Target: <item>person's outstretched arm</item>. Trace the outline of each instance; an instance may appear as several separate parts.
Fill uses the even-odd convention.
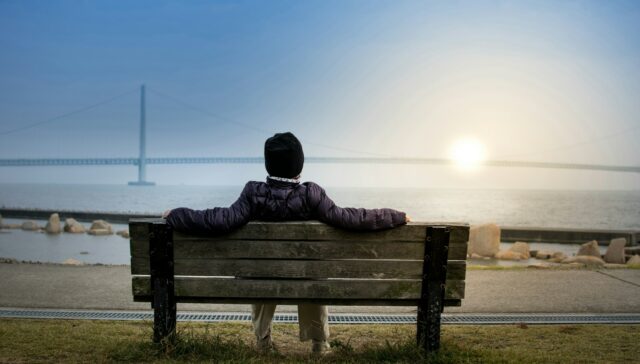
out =
[[[171,210],[166,217],[167,223],[178,231],[199,234],[204,234],[215,235],[228,233],[248,223],[251,215],[251,206],[248,195],[249,185],[247,184],[240,196],[230,207],[226,208],[218,207],[210,209],[200,210],[194,210],[182,207]]]
[[[333,226],[353,230],[378,230],[387,229],[406,224],[409,220],[404,212],[399,211],[387,208],[374,209],[354,208],[342,208],[337,206],[326,194],[325,190],[316,184],[309,185],[310,191],[310,196],[315,204],[315,209],[316,217],[321,221]]]

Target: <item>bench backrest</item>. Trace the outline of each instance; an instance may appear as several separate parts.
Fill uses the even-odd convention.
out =
[[[252,222],[231,234],[215,237],[192,236],[175,232],[167,234],[172,238],[173,270],[175,277],[175,297],[178,302],[245,303],[271,301],[275,303],[293,303],[309,302],[326,304],[357,305],[416,305],[421,296],[426,237],[428,226],[444,226],[448,228],[449,245],[447,262],[437,262],[447,265],[444,305],[460,305],[460,300],[464,298],[468,233],[468,225],[413,223],[390,230],[375,232],[357,232],[341,230],[316,221],[303,222]],[[152,301],[150,275],[150,243],[166,226],[163,219],[136,219],[130,221],[131,247],[131,269],[133,276],[133,293],[135,301]]]

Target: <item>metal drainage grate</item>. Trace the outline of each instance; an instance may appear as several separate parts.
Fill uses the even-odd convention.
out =
[[[463,325],[485,325],[510,324],[640,324],[640,313],[614,314],[571,314],[560,313],[556,314],[442,314],[442,324]],[[0,309],[0,318],[62,319],[111,320],[153,320],[153,311],[129,311],[61,310],[27,309]],[[336,324],[415,324],[416,320],[415,315],[400,314],[396,315],[380,314],[334,314],[329,316],[329,323]],[[184,312],[177,315],[178,321],[216,322],[241,321],[251,321],[251,315],[247,313],[221,312]],[[282,323],[298,323],[297,314],[276,314],[273,322]]]

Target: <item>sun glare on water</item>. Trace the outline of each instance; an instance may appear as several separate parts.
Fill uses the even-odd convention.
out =
[[[478,140],[474,138],[464,138],[456,141],[452,146],[450,150],[450,159],[452,159],[459,168],[467,170],[476,168],[486,160],[487,155],[485,146]]]

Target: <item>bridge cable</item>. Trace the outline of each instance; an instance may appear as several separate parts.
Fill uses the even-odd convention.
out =
[[[498,157],[500,159],[507,159],[515,157],[518,158],[534,155],[538,155],[568,149],[570,149],[587,144],[596,143],[600,142],[620,136],[620,135],[640,130],[640,124],[629,128],[619,130],[615,132],[598,137],[583,140],[570,144],[552,147],[545,149],[536,151],[532,153],[528,153],[505,155]]]
[[[209,111],[200,107],[192,105],[177,98],[148,87],[146,88],[153,93],[171,100],[176,103],[181,105],[186,108],[208,115],[228,124],[236,125],[253,131],[262,133],[270,136],[274,132],[253,125],[231,119]],[[386,154],[370,152],[335,146],[319,143],[313,141],[305,140],[305,144],[312,145],[328,149],[346,152],[361,154],[380,157],[396,158],[398,157]]]
[[[109,103],[124,96],[131,94],[138,91],[138,88],[131,90],[115,96],[95,104],[94,104],[62,114],[51,118],[27,125],[12,129],[0,132],[0,136],[6,135],[25,130],[30,129],[35,127],[62,119],[70,116],[90,110]]]

